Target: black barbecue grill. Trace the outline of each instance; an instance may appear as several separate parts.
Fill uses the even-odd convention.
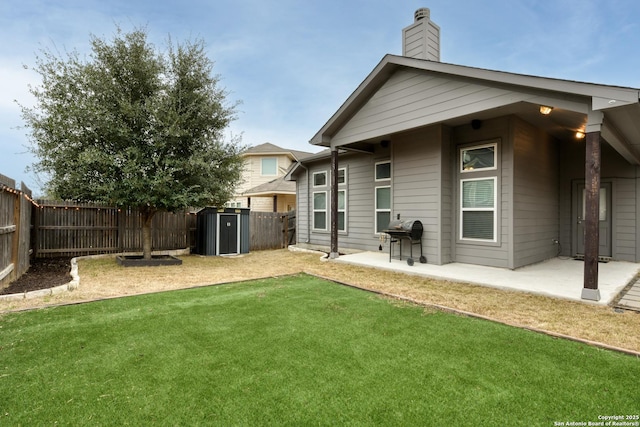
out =
[[[410,256],[407,260],[407,264],[411,266],[414,264],[413,253],[413,245],[420,245],[420,263],[426,263],[427,261],[425,256],[423,256],[421,239],[423,232],[423,227],[421,221],[417,220],[392,220],[383,232],[390,236],[389,255],[389,260],[391,261],[393,254],[393,243],[399,242],[400,249],[399,257],[402,261],[402,241],[405,240],[409,241],[410,251]]]

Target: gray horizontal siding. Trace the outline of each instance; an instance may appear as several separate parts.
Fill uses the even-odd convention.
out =
[[[392,217],[400,214],[402,219],[408,219],[421,220],[423,227],[422,245],[424,253],[430,263],[439,263],[440,257],[442,217],[441,194],[441,135],[439,127],[433,127],[422,131],[406,134],[393,140],[393,206]],[[419,250],[414,247],[414,254]]]
[[[488,109],[513,103],[528,97],[502,89],[475,84],[462,80],[445,79],[433,74],[409,70],[400,70],[391,77],[331,140],[338,145],[401,131],[426,125]]]
[[[559,232],[558,158],[557,143],[528,123],[513,118],[514,174],[513,239],[514,245],[513,268],[535,263],[554,257],[558,249],[552,240],[558,238]]]
[[[511,252],[512,248],[511,217],[513,159],[510,132],[511,120],[508,116],[502,118],[485,121],[480,129],[475,130],[469,125],[461,126],[453,129],[452,137],[455,145],[452,163],[456,179],[453,185],[454,196],[453,235],[452,259],[457,262],[484,265],[497,267],[510,268],[512,261]],[[459,222],[460,218],[459,212],[460,202],[459,188],[461,175],[459,171],[459,148],[464,145],[484,143],[498,138],[498,146],[499,166],[497,171],[470,173],[464,174],[464,178],[472,178],[497,175],[499,188],[498,213],[498,243],[489,243],[460,240]]]
[[[636,262],[637,245],[636,238],[637,217],[636,202],[636,191],[637,181],[634,179],[614,179],[612,185],[612,190],[613,194],[612,203],[612,209],[614,213],[613,229],[613,250],[616,259],[625,261]]]

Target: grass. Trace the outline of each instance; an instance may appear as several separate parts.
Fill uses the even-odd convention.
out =
[[[123,298],[2,315],[0,334],[0,425],[21,425],[391,425],[552,425],[557,421],[597,421],[598,415],[638,413],[640,361],[636,358],[495,323],[453,315],[387,299],[306,275],[292,276]]]
[[[463,283],[457,283],[334,262],[322,262],[318,254],[296,253],[284,250],[258,251],[238,257],[204,257],[193,255],[180,257],[184,260],[182,266],[127,268],[118,266],[113,258],[79,260],[80,287],[72,291],[46,297],[9,301],[0,300],[0,312],[41,307],[53,304],[62,304],[166,290],[187,288],[194,286],[254,279],[306,272],[369,289],[407,297],[425,304],[434,304],[482,315],[511,325],[541,329],[630,350],[640,352],[640,313],[629,311],[618,313],[610,307],[565,300],[522,292],[508,291]]]

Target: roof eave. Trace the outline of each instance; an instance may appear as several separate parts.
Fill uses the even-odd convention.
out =
[[[384,82],[398,67],[408,67],[416,69],[499,83],[504,84],[591,97],[593,109],[600,110],[638,103],[640,98],[640,89],[596,84],[550,78],[477,68],[392,55],[386,55],[309,142],[314,145],[330,147],[332,137],[357,110]]]

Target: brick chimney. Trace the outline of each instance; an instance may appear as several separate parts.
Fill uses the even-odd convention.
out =
[[[440,27],[430,20],[430,10],[427,8],[419,8],[414,15],[414,23],[403,29],[403,56],[436,61],[440,62]]]

